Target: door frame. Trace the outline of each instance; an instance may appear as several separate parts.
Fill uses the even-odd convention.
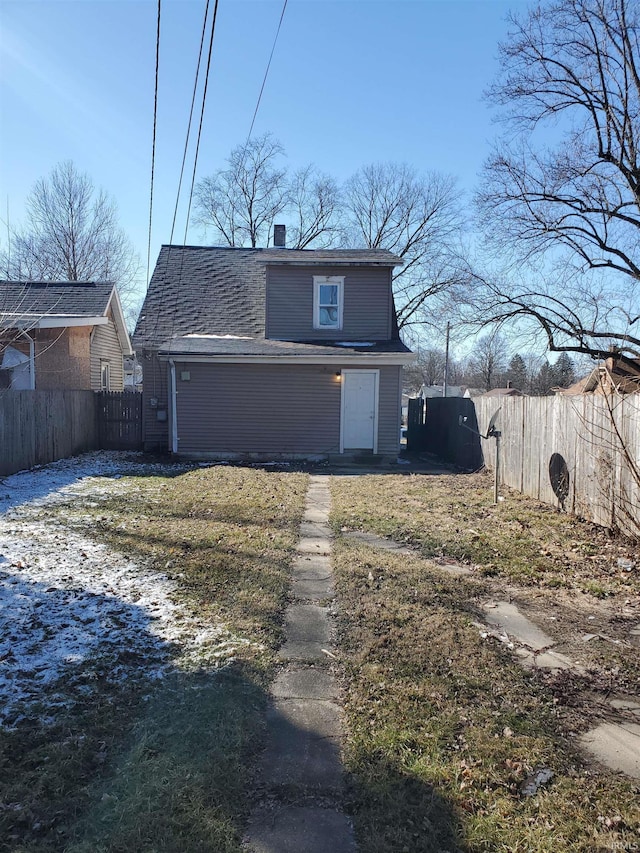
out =
[[[373,404],[374,408],[373,431],[373,446],[372,450],[373,454],[377,454],[378,444],[379,401],[380,369],[356,369],[344,369],[340,372],[342,377],[341,388],[340,432],[340,453],[344,453],[345,449],[344,444],[344,434],[346,403],[346,383],[345,376],[349,374],[369,374],[374,376],[374,397]]]

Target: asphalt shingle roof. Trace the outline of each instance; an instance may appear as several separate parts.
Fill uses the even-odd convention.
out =
[[[215,337],[211,335],[187,335],[165,341],[159,348],[159,352],[166,355],[266,356],[275,357],[306,356],[336,356],[343,357],[381,355],[392,353],[407,353],[411,351],[399,340],[380,342],[346,342],[326,341],[296,342],[238,337]]]
[[[6,328],[18,324],[28,324],[46,316],[96,317],[105,315],[115,285],[109,282],[34,282],[0,281],[0,325]]]
[[[318,250],[250,249],[165,245],[161,249],[134,335],[134,343],[137,348],[169,346],[165,342],[190,334],[229,335],[265,340],[265,325],[266,268],[270,263],[353,265],[370,264],[393,266],[401,263],[401,259],[384,250]],[[213,346],[210,339],[209,351]]]

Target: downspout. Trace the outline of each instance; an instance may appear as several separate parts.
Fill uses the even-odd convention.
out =
[[[175,362],[171,358],[169,360],[171,383],[171,441],[172,451],[174,454],[178,452],[178,440],[177,417],[177,399],[176,376]]]
[[[29,368],[30,390],[35,390],[35,342],[27,333],[24,329],[20,329],[20,334],[25,337],[26,337],[29,342]]]

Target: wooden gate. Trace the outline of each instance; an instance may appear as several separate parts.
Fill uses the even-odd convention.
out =
[[[142,394],[131,392],[102,392],[97,395],[97,407],[98,439],[100,449],[113,450],[142,450]]]

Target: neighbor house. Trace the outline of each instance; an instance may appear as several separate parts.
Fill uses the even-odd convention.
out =
[[[617,357],[610,356],[603,362],[595,366],[589,374],[567,388],[557,388],[553,389],[557,395],[568,396],[587,393],[604,394],[616,393],[621,394],[640,393],[640,359],[631,359],[632,363],[620,361]]]
[[[392,269],[402,261],[385,250],[306,250],[163,246],[133,338],[144,372],[143,425],[145,449],[164,449],[190,458],[287,457],[331,456],[339,454],[395,455],[399,449],[402,365],[414,358],[399,337],[391,285]]]
[[[121,391],[123,387],[123,357],[132,355],[132,349],[117,291],[113,284],[102,282],[32,282],[0,281],[0,388],[18,390],[108,390]]]

